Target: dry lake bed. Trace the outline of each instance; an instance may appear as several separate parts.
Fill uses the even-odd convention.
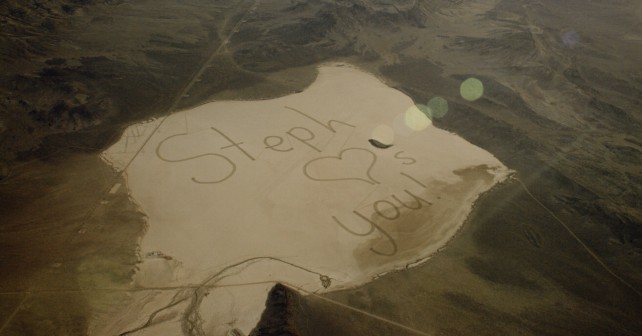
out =
[[[206,333],[220,334],[237,328],[247,335],[258,322],[269,289],[278,281],[316,293],[354,287],[383,274],[421,263],[447,244],[465,220],[478,195],[509,176],[509,170],[492,155],[451,133],[432,126],[432,118],[448,106],[416,106],[408,96],[387,86],[372,75],[344,63],[320,66],[317,80],[302,92],[271,100],[214,102],[129,127],[122,138],[102,155],[118,171],[125,170],[128,192],[148,219],[148,229],[140,244],[142,262],[134,277],[133,287],[159,289],[134,293],[120,313],[97,320],[93,330],[97,334],[117,334],[140,327],[154,310],[168,317],[148,332],[178,333],[186,322],[183,316],[198,316]]]

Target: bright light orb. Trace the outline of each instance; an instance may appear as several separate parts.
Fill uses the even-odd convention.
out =
[[[438,119],[444,117],[448,111],[448,104],[447,100],[441,97],[436,96],[430,99],[427,104],[427,107],[431,110],[433,118],[437,118]]]
[[[423,104],[416,104],[415,107],[420,111],[425,114],[428,119],[432,121],[433,119],[433,113],[432,109],[428,106]]]
[[[462,82],[460,89],[460,95],[466,100],[470,101],[474,101],[482,97],[484,90],[483,83],[479,79],[475,78],[469,78]]]
[[[404,115],[404,119],[406,126],[410,129],[414,131],[421,131],[425,129],[430,126],[432,122],[429,117],[427,112],[429,111],[428,107],[424,105],[414,105],[407,109]]]

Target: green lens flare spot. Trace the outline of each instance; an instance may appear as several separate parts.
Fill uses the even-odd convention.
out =
[[[444,117],[448,111],[448,104],[447,100],[441,97],[436,96],[432,98],[428,101],[427,106],[429,108],[432,113],[433,118],[437,118],[438,119]]]
[[[484,90],[483,83],[479,79],[475,78],[469,78],[462,82],[460,89],[460,94],[465,100],[470,101],[474,101],[478,99],[483,96]]]

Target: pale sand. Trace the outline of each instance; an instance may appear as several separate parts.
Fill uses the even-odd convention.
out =
[[[177,286],[203,283],[227,266],[255,257],[271,257],[283,260],[258,259],[223,272],[207,284],[214,285],[268,281],[284,281],[312,291],[327,291],[360,285],[383,273],[417,264],[445,245],[463,223],[477,196],[508,176],[509,170],[490,154],[455,135],[431,126],[417,133],[399,129],[399,118],[413,103],[409,97],[385,85],[375,77],[349,66],[328,65],[320,68],[317,80],[304,92],[272,100],[215,102],[171,115],[145,145],[126,171],[127,185],[132,197],[149,218],[149,229],[141,243],[142,262],[134,280],[136,286]],[[235,327],[247,334],[258,321],[270,283],[260,285],[216,288],[199,303],[201,324],[206,334],[222,334]],[[138,291],[122,313],[98,318],[91,330],[96,334],[114,334],[140,326],[150,313],[168,304],[173,292],[171,296]],[[103,157],[120,171],[160,121],[156,120],[143,124],[131,126],[120,141],[105,152]],[[150,334],[180,330],[179,320],[187,309],[189,300],[162,312]],[[382,124],[397,127],[393,147],[379,150],[368,143],[373,130]],[[334,132],[323,124],[332,119],[356,126],[333,123]],[[329,288],[324,288],[319,273],[332,278]],[[273,150],[265,148],[267,144],[282,143]],[[213,127],[240,145],[235,146]]]

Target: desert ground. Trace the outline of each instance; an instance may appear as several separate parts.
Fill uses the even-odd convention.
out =
[[[0,122],[0,335],[89,335],[103,332],[132,335],[155,334],[172,324],[172,334],[195,335],[498,335],[639,335],[642,306],[642,74],[642,4],[636,1],[409,0],[405,1],[137,1],[62,0],[0,3],[1,46]],[[163,225],[154,227],[155,208],[140,198],[154,181],[135,187],[136,176],[157,174],[164,165],[131,158],[153,157],[155,125],[215,104],[255,104],[305,95],[322,75],[325,64],[349,64],[415,105],[430,106],[434,96],[448,101],[446,113],[430,119],[430,129],[447,134],[483,152],[514,173],[508,178],[486,186],[452,236],[422,263],[387,272],[343,289],[328,290],[315,274],[314,288],[299,284],[275,262],[258,263],[258,269],[285,272],[270,279],[270,287],[246,285],[249,297],[265,296],[259,304],[267,307],[256,327],[235,328],[235,321],[214,318],[215,302],[229,300],[228,289],[191,282],[171,283],[176,277],[144,279],[146,272],[164,271],[180,258],[156,248]],[[242,112],[227,115],[225,127],[248,132],[268,126],[286,111],[280,110],[241,125]],[[221,276],[215,270],[233,266],[234,261],[200,255],[193,274]],[[235,243],[241,255],[276,238],[261,234],[236,243],[221,237],[220,247]],[[143,295],[151,295],[178,309],[161,311],[130,308]],[[389,149],[375,148],[357,136],[360,146],[382,153],[421,148],[420,143],[394,143]],[[142,150],[110,160],[105,154],[125,141]],[[471,77],[483,84],[483,94],[473,100],[461,84]],[[251,271],[241,282],[266,281]],[[172,176],[172,178],[220,178],[197,175]],[[171,183],[158,183],[153,188],[174,188]],[[101,329],[108,316],[114,329]],[[377,132],[383,145],[391,139]],[[184,257],[193,251],[175,251]],[[423,223],[420,215],[411,224]]]
[[[98,317],[93,334],[119,334],[139,327],[141,318],[156,312],[176,316],[154,324],[154,333],[175,334],[186,328],[183,315],[194,314],[205,333],[222,334],[234,329],[248,335],[259,321],[269,289],[277,282],[285,282],[300,289],[317,293],[357,287],[381,275],[419,265],[446,245],[463,224],[479,194],[507,179],[511,172],[493,156],[453,134],[433,127],[427,114],[422,112],[408,96],[383,84],[377,78],[346,64],[322,65],[315,82],[302,92],[270,100],[213,102],[160,119],[130,126],[118,142],[104,152],[102,158],[124,173],[131,198],[147,216],[148,229],[140,244],[141,263],[134,277],[135,294],[122,315]],[[167,288],[177,304],[167,307],[167,298],[146,289]],[[214,287],[203,293],[181,287],[194,285]],[[385,142],[389,148],[375,147],[368,141],[374,138]],[[133,142],[130,135],[137,132],[148,141]]]

